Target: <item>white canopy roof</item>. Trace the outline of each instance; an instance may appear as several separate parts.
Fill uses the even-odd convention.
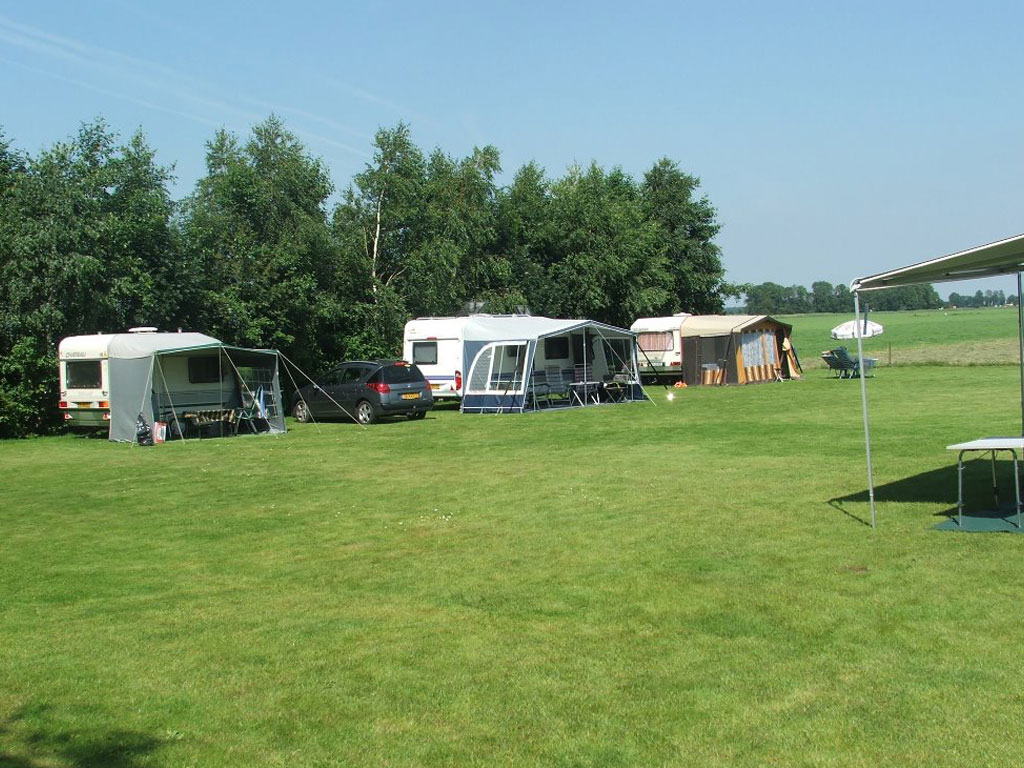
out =
[[[468,341],[496,341],[540,338],[559,335],[583,328],[595,328],[599,331],[615,335],[635,336],[631,331],[585,319],[557,319],[534,316],[472,316],[466,320],[463,338]]]
[[[681,313],[671,316],[638,318],[631,326],[631,330],[638,333],[647,332],[661,332],[679,329],[684,320],[692,316],[687,313]]]
[[[1015,273],[1024,271],[1024,234],[1010,238],[870,276],[854,279],[851,284],[851,291],[865,291],[917,284],[955,281]]]
[[[191,348],[222,344],[219,340],[207,335],[193,332],[169,333],[136,333],[98,334],[67,337],[60,342],[59,351],[61,359],[76,358],[100,358],[127,359],[147,357],[156,352],[178,349]]]

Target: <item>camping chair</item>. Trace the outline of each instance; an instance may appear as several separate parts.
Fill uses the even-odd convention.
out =
[[[863,366],[858,358],[849,356],[846,347],[839,347],[831,351],[839,367],[839,378],[856,378],[860,376],[863,368],[864,375],[870,375],[866,372],[873,370],[878,359],[872,358],[864,358]]]
[[[547,366],[545,372],[548,405],[551,405],[553,400],[564,402],[569,399],[569,387],[568,383],[563,376],[561,369],[557,366]]]
[[[547,379],[547,375],[546,371],[535,371],[531,373],[529,392],[530,399],[535,408],[541,407],[539,398],[544,397],[547,399],[550,393],[550,388]]]

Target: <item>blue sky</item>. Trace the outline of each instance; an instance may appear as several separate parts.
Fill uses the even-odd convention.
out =
[[[419,146],[462,157],[476,145],[493,144],[501,151],[505,180],[531,159],[557,177],[572,163],[618,166],[637,177],[664,155],[700,179],[723,227],[718,240],[730,281],[805,284],[817,279],[839,282],[1024,232],[1024,145],[1020,31],[1024,24],[1024,3],[996,2],[949,3],[691,2],[427,2],[248,2],[244,4],[99,0],[87,2],[0,2],[0,127],[15,147],[34,153],[74,133],[81,122],[101,116],[124,138],[140,127],[164,164],[174,164],[178,199],[204,174],[205,145],[219,126],[245,137],[253,124],[276,112],[326,166],[341,190],[369,159],[375,130],[406,120]],[[940,294],[995,287],[1016,293],[1014,281],[940,285]]]

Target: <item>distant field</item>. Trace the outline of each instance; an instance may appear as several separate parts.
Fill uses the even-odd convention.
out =
[[[957,480],[947,443],[1020,429],[1015,366],[978,369],[906,366],[882,370],[870,381],[880,528],[869,529],[859,385],[813,370],[801,381],[726,388],[651,389],[656,402],[542,414],[469,416],[445,408],[416,423],[293,425],[289,434],[134,447],[72,437],[0,442],[0,762],[18,768],[141,768],[145,766],[722,766],[1014,766],[1024,752],[1020,567],[1024,536],[942,533],[930,529],[954,507]],[[974,462],[967,473],[970,504],[985,504],[989,487],[986,462]],[[828,341],[798,327],[805,358]],[[935,339],[942,314],[920,321]],[[893,340],[914,335],[894,319]]]
[[[870,313],[870,319],[882,324],[886,330],[881,336],[864,340],[865,355],[877,358],[879,366],[932,364],[945,365],[972,365],[1015,364],[1019,362],[1016,308],[942,310]],[[852,319],[853,315],[812,314],[778,316],[794,326],[793,339],[804,367],[822,366],[820,352],[844,344],[855,354],[856,340],[836,341],[830,337],[830,330],[840,323]]]

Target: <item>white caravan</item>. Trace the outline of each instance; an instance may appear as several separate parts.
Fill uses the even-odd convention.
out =
[[[463,381],[468,372],[465,367],[470,361],[463,361],[464,343],[464,331],[467,323],[482,317],[520,317],[525,315],[496,316],[479,314],[470,316],[452,317],[430,317],[418,318],[408,322],[404,330],[403,359],[417,365],[429,383],[434,399],[461,398],[463,391]]]
[[[665,375],[672,377],[683,377],[682,363],[683,359],[683,351],[680,331],[683,322],[692,315],[688,313],[680,313],[667,317],[639,318],[629,328],[637,334],[639,372],[641,376]]]

